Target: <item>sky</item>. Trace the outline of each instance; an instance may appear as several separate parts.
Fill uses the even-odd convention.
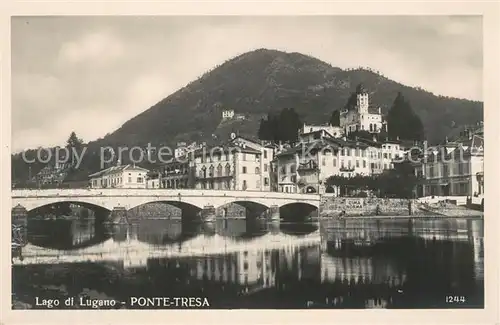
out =
[[[410,86],[418,86],[436,94],[482,101],[482,71],[483,67],[482,20],[480,16],[285,16],[278,17],[214,16],[157,17],[83,16],[40,16],[36,17],[14,17],[11,24],[12,100],[12,152],[40,146],[64,145],[72,130],[87,142],[94,140],[114,131],[124,123],[227,59],[258,48],[264,48],[308,54],[339,68],[368,67],[379,71],[386,77]]]

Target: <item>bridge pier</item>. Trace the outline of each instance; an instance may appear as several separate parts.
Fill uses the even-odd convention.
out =
[[[109,221],[114,224],[128,224],[129,222],[128,218],[127,211],[125,207],[119,206],[118,207],[114,207],[109,216]]]
[[[11,216],[12,240],[11,242],[12,248],[17,248],[23,246],[27,244],[27,235],[28,217],[28,213],[26,208],[19,204],[13,208],[11,212]]]
[[[272,205],[268,210],[267,216],[268,221],[276,222],[277,220],[279,223],[280,217],[280,210],[279,206],[275,205]]]
[[[200,213],[200,217],[202,222],[211,222],[215,221],[216,217],[216,211],[214,206],[212,205],[207,205],[202,209]]]

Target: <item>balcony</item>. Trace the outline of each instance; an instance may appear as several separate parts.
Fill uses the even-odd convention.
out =
[[[353,172],[355,171],[355,167],[341,167],[340,170],[342,172]]]
[[[318,164],[313,160],[311,160],[303,163],[299,163],[299,167],[298,167],[297,171],[314,171],[319,170]]]
[[[197,175],[196,180],[212,180],[219,179],[232,178],[234,175],[234,173],[230,173],[228,174],[219,174],[221,175],[213,174],[214,175],[209,174],[204,176],[198,176]]]

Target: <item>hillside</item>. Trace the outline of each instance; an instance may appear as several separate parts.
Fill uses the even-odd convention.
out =
[[[317,59],[297,53],[288,53],[272,50],[261,49],[243,54],[227,61],[130,120],[117,130],[103,138],[88,144],[92,149],[102,145],[144,145],[148,143],[155,145],[173,144],[179,141],[194,141],[223,138],[236,129],[242,134],[256,135],[260,118],[270,112],[277,112],[286,107],[294,107],[304,121],[310,123],[323,123],[328,121],[333,110],[343,107],[352,91],[361,82],[371,94],[371,102],[382,107],[382,113],[387,113],[399,90],[404,95],[423,122],[427,138],[432,143],[441,141],[456,128],[466,124],[474,123],[483,119],[483,103],[437,96],[423,90],[409,87],[388,79],[374,72],[363,69],[351,70],[341,70]],[[220,125],[222,109],[232,109],[247,116],[247,120]]]
[[[326,122],[333,110],[342,107],[357,84],[362,83],[372,93],[371,98],[374,104],[381,105],[383,113],[387,112],[399,90],[409,100],[413,108],[422,120],[429,142],[438,142],[452,131],[452,120],[456,127],[468,123],[474,123],[483,119],[483,104],[479,102],[436,96],[424,90],[408,87],[368,70],[341,70],[317,59],[297,53],[287,53],[278,51],[261,49],[243,54],[224,63],[127,122],[120,128],[105,138],[106,142],[117,144],[142,144],[150,141],[154,143],[172,143],[179,140],[199,140],[210,136],[216,131],[221,119],[221,110],[229,108],[234,109],[236,113],[243,113],[248,116],[244,129],[248,132],[256,132],[260,117],[269,112],[278,111],[285,107],[294,107],[304,121],[312,123]]]

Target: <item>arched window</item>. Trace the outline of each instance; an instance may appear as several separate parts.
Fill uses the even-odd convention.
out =
[[[202,177],[205,178],[206,178],[206,166],[203,166],[202,169]]]
[[[204,171],[205,170],[201,169],[199,171],[199,178],[203,178],[204,176]]]
[[[209,169],[209,177],[213,177],[214,175],[214,167],[212,164]]]
[[[217,168],[217,175],[218,177],[222,176],[222,169],[223,169],[221,164],[219,164]]]
[[[225,170],[225,174],[226,176],[230,176],[231,174],[231,167],[229,163],[227,165],[226,163]]]

